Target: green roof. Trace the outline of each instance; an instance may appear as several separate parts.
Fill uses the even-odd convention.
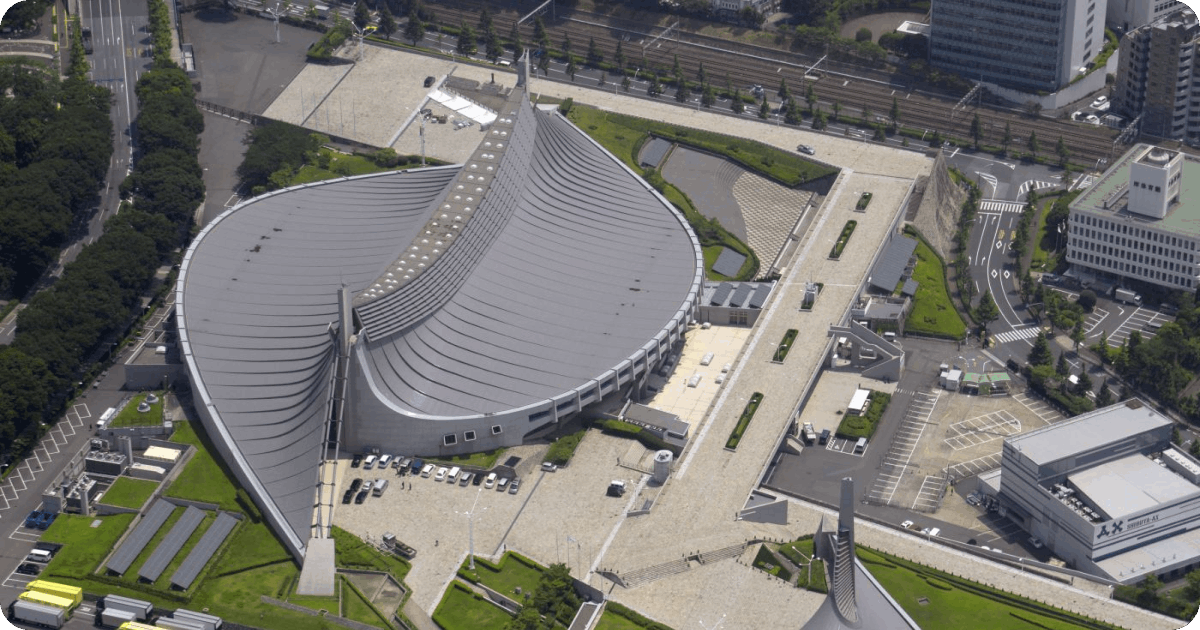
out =
[[[1143,143],[1135,145],[1123,155],[1071,204],[1071,210],[1083,210],[1093,214],[1130,219],[1142,226],[1179,234],[1200,236],[1200,159],[1185,153],[1183,159],[1183,170],[1179,201],[1172,205],[1166,217],[1161,220],[1127,211],[1128,195],[1127,190],[1110,208],[1105,208],[1103,202],[1109,195],[1128,184],[1130,173],[1129,166],[1151,146]]]

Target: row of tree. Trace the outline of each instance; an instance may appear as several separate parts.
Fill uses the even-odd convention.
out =
[[[104,233],[65,268],[57,283],[35,296],[19,316],[16,337],[10,347],[0,351],[0,443],[14,443],[18,451],[36,436],[37,421],[56,417],[74,381],[112,348],[116,339],[128,329],[156,269],[170,253],[185,242],[192,213],[204,194],[196,155],[202,120],[192,101],[192,87],[185,73],[166,55],[156,50],[154,66],[136,85],[141,108],[136,125],[142,156],[125,186],[138,195],[105,223]],[[82,45],[77,27],[73,34],[71,75],[63,84],[61,110],[79,107],[99,108],[107,121],[111,93],[86,81]],[[149,0],[151,16],[166,10],[162,0]],[[152,20],[152,29],[170,29],[168,22]],[[151,33],[155,41],[163,41],[162,33]]]

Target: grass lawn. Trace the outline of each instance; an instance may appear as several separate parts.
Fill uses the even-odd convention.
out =
[[[100,502],[109,505],[132,508],[140,508],[158,486],[158,482],[124,477],[120,477],[101,498]]]
[[[130,402],[118,413],[109,426],[113,428],[141,426],[156,426],[161,424],[163,416],[163,391],[152,392],[157,396],[158,400],[150,405],[150,410],[144,413],[138,411],[137,408],[150,392],[142,393],[134,396]]]
[[[1065,267],[1065,249],[1055,249],[1061,241],[1065,243],[1065,238],[1055,233],[1046,233],[1046,218],[1057,199],[1048,199],[1042,206],[1042,210],[1039,216],[1030,268],[1031,271],[1055,272],[1061,267]]]
[[[1040,630],[1113,629],[1117,627],[1101,622],[1090,620],[1013,595],[998,591],[969,580],[958,578],[930,568],[893,557],[859,546],[858,555],[872,574],[918,625],[925,630],[956,630],[962,628],[994,628]],[[919,598],[928,598],[928,604],[918,603]]]
[[[282,599],[286,589],[298,577],[299,569],[291,560],[278,563],[217,578],[207,578],[202,588],[190,602],[188,608],[198,610],[208,607],[210,613],[222,617],[225,621],[267,629],[290,630],[332,630],[342,628],[318,617],[287,610],[260,601],[260,595]]]
[[[567,464],[586,433],[586,429],[571,434],[559,437],[555,442],[551,444],[544,459],[545,462],[550,462],[560,466]]]
[[[845,413],[836,431],[836,435],[843,438],[856,440],[862,437],[870,439],[877,428],[884,412],[890,401],[891,395],[883,392],[870,391],[869,400],[869,405],[866,411],[860,415]]]
[[[255,523],[247,519],[232,533],[233,539],[229,541],[227,550],[221,558],[219,564],[212,569],[212,575],[224,575],[234,573],[252,567],[289,560],[291,556],[270,530],[265,522]]]
[[[916,250],[918,260],[912,277],[919,282],[912,309],[906,323],[906,332],[931,335],[951,339],[962,339],[966,332],[966,326],[950,299],[947,288],[944,268],[942,262],[924,241],[919,238]]]
[[[431,463],[435,462],[447,464],[451,466],[469,466],[489,469],[495,466],[496,462],[505,451],[504,447],[484,452],[445,457],[433,458],[426,458],[427,462]]]
[[[335,564],[340,567],[374,570],[388,572],[399,582],[403,581],[411,567],[407,561],[393,554],[385,554],[372,547],[353,534],[334,526],[332,532],[335,543]]]
[[[727,441],[725,448],[732,449],[736,448],[754,415],[763,398],[761,393],[755,392],[752,396],[738,422]]]
[[[113,548],[116,542],[128,527],[135,515],[131,514],[122,514],[99,517],[90,517],[73,514],[60,514],[42,536],[42,541],[64,544],[63,548],[58,552],[42,574],[47,577],[63,577],[86,578]],[[91,524],[98,519],[102,523],[97,527],[92,529]]]
[[[758,569],[768,573],[785,581],[790,581],[792,576],[791,572],[783,566],[780,560],[764,544],[761,545],[754,561],[753,566]]]
[[[502,630],[512,617],[501,609],[485,600],[480,596],[471,591],[464,585],[456,580],[447,591],[431,617],[443,630]]]
[[[637,624],[606,609],[594,630],[640,630],[644,627]]]
[[[787,558],[800,569],[797,573],[797,587],[824,593],[828,591],[825,577],[823,560],[813,557],[814,551],[813,539],[811,536],[779,546],[778,552]],[[809,570],[807,565],[812,563],[811,572],[811,584],[809,578]]]
[[[360,592],[344,579],[342,583],[343,605],[343,617],[373,626],[387,628],[392,627],[385,618],[381,617]]]
[[[174,422],[175,430],[171,442],[190,444],[197,447],[197,451],[176,479],[166,491],[165,496],[218,504],[224,510],[244,512],[244,508],[237,501],[237,486],[226,473],[223,466],[215,459],[207,436],[197,432],[203,427],[193,427],[189,421]]]
[[[322,168],[316,165],[307,164],[300,168],[293,176],[288,185],[290,186],[347,176],[353,176],[395,170],[396,168],[381,167],[369,158],[361,155],[350,155],[322,148],[319,154],[329,157],[329,168]],[[403,165],[397,168],[410,168],[412,165]]]
[[[522,599],[515,594],[516,587],[520,587],[523,593],[533,593],[538,586],[544,569],[532,561],[515,555],[507,551],[498,564],[494,564],[476,557],[476,569],[473,574],[469,568],[469,558],[463,562],[459,570],[460,577],[471,576],[477,582],[518,601]]]

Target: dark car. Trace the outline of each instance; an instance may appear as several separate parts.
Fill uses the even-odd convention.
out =
[[[32,563],[22,563],[17,567],[16,572],[21,574],[30,575],[39,575],[41,568],[39,565]]]
[[[484,478],[484,475],[480,473],[475,473],[472,478],[471,483],[474,486],[480,486]]]
[[[348,488],[343,495],[342,504],[349,504],[354,496],[354,490]]]
[[[432,87],[436,80],[435,76],[427,76],[424,81],[424,87],[427,88]]]
[[[24,525],[27,528],[36,528],[38,524],[42,517],[42,512],[35,510],[29,514],[25,520]]]
[[[355,478],[352,482],[349,488],[352,492],[357,492],[362,486],[363,482],[361,478]]]
[[[55,519],[57,515],[55,513],[47,512],[43,512],[41,518],[37,524],[37,528],[42,530],[46,530],[52,524]]]
[[[1006,362],[1006,366],[1011,372],[1016,373],[1020,373],[1020,366],[1015,359],[1009,358]]]
[[[351,468],[359,468],[361,464],[363,459],[363,455],[359,454],[355,454],[352,459],[351,464]]]
[[[369,490],[364,489],[359,492],[353,501],[357,504],[362,504],[365,500],[369,494]]]
[[[823,429],[819,436],[819,444],[826,444],[831,434],[830,429]]]

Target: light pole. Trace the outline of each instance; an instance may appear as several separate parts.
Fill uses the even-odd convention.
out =
[[[275,34],[275,43],[280,43],[279,22],[280,13],[279,10],[279,3],[277,2],[274,8],[265,8],[266,12],[272,16],[274,22]]]
[[[470,511],[466,512],[456,512],[456,514],[467,516],[469,525],[469,569],[475,571],[475,557],[473,543],[473,521],[476,513],[475,508],[483,488],[479,488],[476,498]],[[485,507],[482,511],[485,511],[489,508]]]

